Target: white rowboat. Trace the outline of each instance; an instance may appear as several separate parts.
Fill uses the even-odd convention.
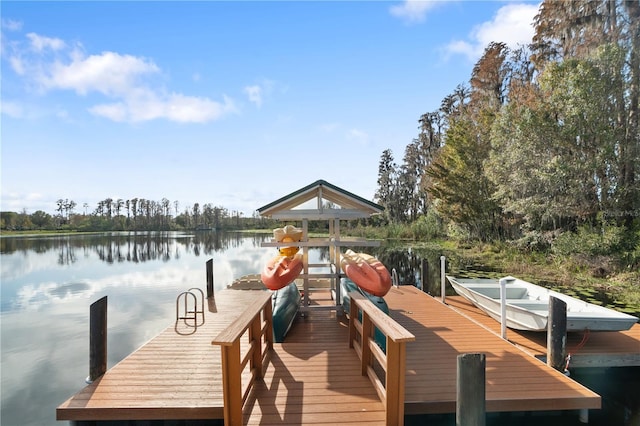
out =
[[[628,330],[638,321],[636,317],[577,299],[513,277],[506,277],[506,307],[507,327],[518,330],[539,331],[546,330],[549,311],[549,297],[553,296],[565,302],[567,306],[567,331],[581,331],[587,329],[593,331],[617,331]],[[501,322],[501,296],[500,279],[465,279],[447,276],[448,280],[458,295],[463,296],[498,322]]]

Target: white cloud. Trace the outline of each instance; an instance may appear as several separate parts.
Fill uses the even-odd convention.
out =
[[[137,86],[139,77],[146,74],[159,73],[159,69],[153,62],[142,58],[110,52],[103,52],[102,54],[85,57],[77,57],[67,64],[59,62],[52,64],[49,73],[40,77],[40,81],[47,89],[66,89],[73,90],[82,95],[95,91],[108,95],[125,95]]]
[[[24,75],[26,72],[25,65],[23,61],[20,57],[16,56],[13,56],[9,58],[9,62],[12,68],[16,74],[20,75]]]
[[[162,71],[151,59],[108,51],[87,56],[80,45],[70,46],[61,39],[42,36],[34,33],[28,33],[28,48],[23,48],[25,43],[13,43],[8,59],[14,72],[23,78],[28,85],[35,85],[42,94],[55,90],[69,90],[81,95],[96,93],[104,95],[109,101],[88,107],[89,113],[119,122],[137,122],[161,119],[183,123],[200,123],[218,120],[227,113],[238,112],[232,99],[222,95],[222,101],[216,101],[209,98],[192,96],[168,91],[162,87],[154,87],[148,77],[161,75]],[[19,111],[9,104],[6,113],[15,116]]]
[[[60,50],[66,47],[66,43],[62,40],[57,38],[51,38],[43,36],[33,33],[29,33],[25,36],[30,40],[32,48],[37,52],[41,52],[47,49],[51,50],[56,51]]]
[[[486,47],[492,42],[502,42],[513,48],[530,43],[534,34],[533,20],[539,9],[539,5],[525,4],[510,4],[500,8],[492,20],[485,22],[474,27],[469,35],[469,40],[454,40],[446,46],[447,55],[456,54],[460,54],[465,56],[471,61],[475,61],[481,57]]]
[[[247,96],[250,102],[254,104],[259,108],[261,107],[265,100],[273,91],[276,85],[275,82],[267,79],[263,79],[262,81],[256,84],[244,87],[243,91]],[[277,89],[282,92],[286,92],[287,88],[282,86]]]
[[[256,106],[261,107],[263,101],[262,96],[263,92],[262,88],[258,85],[255,85],[251,86],[245,86],[244,91],[247,95],[250,101],[251,102],[255,104]]]
[[[24,109],[22,105],[16,102],[4,100],[2,100],[0,104],[0,109],[2,114],[14,118],[24,118]]]
[[[171,121],[183,123],[203,123],[220,119],[224,114],[237,112],[237,108],[230,97],[223,96],[223,102],[218,102],[205,98],[189,96],[173,93],[160,96],[152,92],[143,92],[127,97],[121,102],[97,105],[89,109],[95,115],[104,117],[117,122],[140,122],[158,119],[167,119]]]
[[[43,194],[37,193],[28,193],[24,194],[11,191],[2,191],[0,201],[1,211],[7,211],[22,212],[26,205],[31,207],[27,211],[27,213],[31,214],[38,210],[42,210],[45,211],[50,210],[50,206],[55,204],[55,200],[47,200]]]
[[[427,12],[438,5],[443,3],[443,1],[415,0],[405,0],[402,4],[391,6],[389,10],[392,15],[401,19],[407,23],[416,23],[424,21]]]
[[[1,22],[1,27],[9,31],[19,31],[23,28],[23,23],[20,21],[15,20],[11,19],[2,19]]]

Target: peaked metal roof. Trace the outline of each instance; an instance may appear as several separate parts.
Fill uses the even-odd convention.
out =
[[[314,220],[327,219],[352,219],[363,218],[383,212],[383,207],[323,180],[319,180],[257,209],[260,215],[277,219],[299,220],[306,219]],[[315,198],[317,199],[317,205],[315,209],[295,208]],[[335,204],[341,208],[325,208],[323,201],[328,201]]]

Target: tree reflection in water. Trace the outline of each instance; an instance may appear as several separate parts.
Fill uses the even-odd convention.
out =
[[[179,259],[182,252],[190,253],[196,256],[210,256],[214,253],[238,247],[250,237],[253,241],[253,246],[257,247],[271,235],[265,234],[228,233],[212,231],[190,233],[174,232],[126,232],[91,234],[58,235],[31,237],[12,237],[0,239],[0,254],[12,254],[20,251],[26,256],[29,251],[43,253],[53,250],[58,250],[58,264],[67,265],[77,262],[79,252],[86,258],[90,252],[96,253],[99,259],[109,264],[127,262],[139,263],[154,260],[169,261],[173,259]]]

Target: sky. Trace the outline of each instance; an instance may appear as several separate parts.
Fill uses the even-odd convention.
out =
[[[320,179],[374,202],[380,160],[383,150],[391,149],[396,163],[401,164],[406,146],[417,136],[419,116],[438,109],[443,98],[468,81],[474,65],[490,42],[504,42],[513,48],[530,43],[539,2],[515,1],[176,1],[42,2],[0,1],[1,37],[1,84],[0,105],[1,211],[55,213],[58,198],[76,201],[76,213],[93,212],[101,199],[141,199],[178,201],[180,211],[207,203],[249,216],[266,204]]]

